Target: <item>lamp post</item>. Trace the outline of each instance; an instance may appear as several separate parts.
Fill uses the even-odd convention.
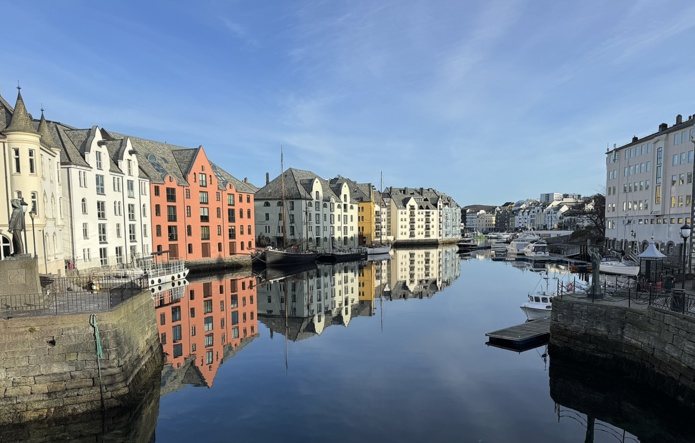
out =
[[[683,239],[683,272],[682,289],[685,289],[686,261],[686,254],[687,240],[691,233],[691,228],[686,222],[680,229],[680,234]]]
[[[27,253],[28,245],[26,230],[26,222],[25,224],[26,215],[28,208],[28,204],[25,202],[23,196],[20,203],[22,207],[23,214],[22,221],[22,228],[24,232],[24,253]]]
[[[34,221],[36,214],[34,210],[34,209],[31,210],[29,214],[31,219],[32,227],[33,248],[34,250],[34,258],[37,258],[36,246],[35,229],[35,225]]]

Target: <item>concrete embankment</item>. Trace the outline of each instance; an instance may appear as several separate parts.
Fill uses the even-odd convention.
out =
[[[558,358],[592,366],[646,385],[663,393],[690,408],[695,408],[695,319],[675,312],[653,307],[639,309],[565,297],[554,299],[550,332],[549,352],[551,359]]]
[[[126,406],[138,402],[142,385],[148,383],[162,368],[163,356],[158,336],[154,304],[148,291],[127,300],[111,311],[95,314],[103,356],[98,360],[94,329],[90,323],[90,314],[11,318],[0,321],[0,361],[4,362],[0,370],[0,425],[71,416],[87,412]]]
[[[191,274],[205,274],[214,273],[222,271],[231,271],[248,267],[249,269],[253,263],[250,255],[235,255],[235,256],[213,259],[203,259],[186,261],[185,264]]]

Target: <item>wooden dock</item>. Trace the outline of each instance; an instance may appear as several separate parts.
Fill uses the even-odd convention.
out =
[[[486,333],[488,340],[487,344],[493,346],[511,350],[522,351],[534,348],[547,342],[549,338],[550,319],[546,318],[527,322],[522,324],[492,332]]]

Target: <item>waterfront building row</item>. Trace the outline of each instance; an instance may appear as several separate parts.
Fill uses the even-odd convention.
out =
[[[139,259],[150,259],[157,254],[184,260],[215,259],[237,254],[250,254],[255,248],[253,209],[255,187],[246,181],[240,181],[208,159],[202,147],[191,149],[116,133],[97,126],[87,129],[78,129],[65,124],[46,120],[43,113],[37,122],[27,111],[20,90],[14,108],[0,96],[0,147],[3,153],[3,176],[0,191],[7,202],[0,210],[0,260],[17,251],[9,231],[9,221],[12,213],[11,200],[18,199],[25,201],[30,222],[24,216],[26,253],[37,257],[41,273],[60,274],[66,266],[81,269],[138,263]]]

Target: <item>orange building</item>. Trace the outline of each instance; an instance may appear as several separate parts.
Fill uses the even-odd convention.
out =
[[[230,356],[258,335],[257,300],[255,278],[250,277],[211,280],[194,282],[178,291],[171,290],[155,298],[155,302],[160,338],[165,354],[165,363],[176,369],[186,368],[190,365],[196,367],[206,386],[212,386],[217,370],[226,357]]]
[[[245,181],[240,181],[209,160],[202,146],[194,149],[184,148],[134,137],[130,137],[133,147],[139,155],[141,167],[151,180],[152,248],[154,252],[166,253],[169,259],[191,260],[227,257],[238,254],[251,254],[255,248],[254,215],[254,194],[257,188]]]

